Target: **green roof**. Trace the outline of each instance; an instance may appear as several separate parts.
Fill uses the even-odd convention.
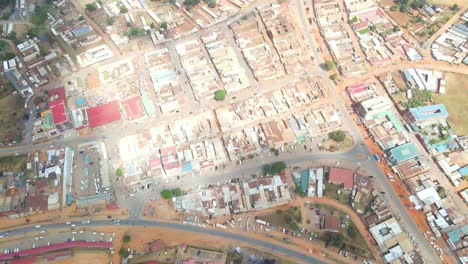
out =
[[[413,142],[398,146],[389,150],[388,152],[390,161],[395,164],[398,164],[415,157],[419,155],[419,153],[417,149],[415,144]]]
[[[141,96],[143,105],[146,112],[149,116],[151,116],[155,114],[155,108],[151,101],[146,93],[146,91],[142,90],[141,91]]]
[[[55,128],[55,127],[52,114],[51,111],[49,111],[45,113],[43,119],[43,124],[42,126],[43,130],[49,130]]]

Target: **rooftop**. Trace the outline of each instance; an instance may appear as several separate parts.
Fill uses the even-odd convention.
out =
[[[442,104],[439,104],[435,105],[431,105],[414,108],[410,108],[409,110],[416,122],[425,121],[423,120],[440,119],[444,119],[448,117],[448,113],[444,105]]]
[[[398,164],[415,157],[419,155],[418,151],[415,144],[412,142],[406,144],[398,146],[388,151],[390,161],[395,164]]]
[[[121,118],[119,103],[116,100],[111,102],[87,109],[87,113],[89,122],[89,127],[92,128],[103,125],[120,120]]]
[[[329,173],[330,177],[330,182],[335,183],[343,184],[345,189],[352,189],[353,187],[354,175],[353,171],[345,169],[339,168],[333,168],[335,167],[331,168]]]

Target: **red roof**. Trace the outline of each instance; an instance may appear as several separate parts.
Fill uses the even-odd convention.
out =
[[[129,119],[131,120],[136,119],[143,116],[145,112],[144,111],[143,105],[139,95],[135,97],[131,98],[123,101],[122,103]]]
[[[69,241],[71,242],[66,242],[52,245],[29,249],[23,251],[6,254],[0,254],[0,260],[10,259],[17,255],[21,257],[23,256],[46,253],[50,251],[54,251],[67,249],[76,247],[89,248],[112,248],[112,242],[95,242],[75,241]]]
[[[49,102],[49,106],[50,108],[52,113],[53,119],[55,125],[64,123],[65,122],[68,120],[66,113],[64,102],[61,98],[50,103]]]
[[[365,83],[359,83],[352,85],[347,88],[348,93],[351,94],[359,93],[365,90],[366,90],[366,86]]]
[[[330,168],[329,176],[330,180],[330,182],[337,184],[343,184],[345,189],[352,189],[353,187],[354,175],[353,171],[345,169],[337,168]]]
[[[48,90],[48,95],[50,103],[51,102],[58,100],[61,100],[66,101],[66,99],[65,90],[63,86]]]
[[[114,210],[119,208],[117,204],[107,204],[106,207],[107,210]]]
[[[12,264],[32,264],[36,263],[36,258],[34,257],[27,257],[29,258],[13,259],[9,262]]]
[[[161,162],[160,158],[154,158],[154,157],[149,159],[149,167],[152,169],[161,167]]]
[[[89,122],[89,127],[93,128],[99,126],[120,120],[121,118],[119,103],[116,100],[111,102],[87,109],[88,120]]]

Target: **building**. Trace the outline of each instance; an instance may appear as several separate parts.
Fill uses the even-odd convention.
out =
[[[339,232],[340,230],[340,224],[341,222],[338,210],[334,210],[330,213],[328,213],[322,216],[320,226],[321,230],[331,232]]]
[[[121,118],[119,103],[117,101],[113,101],[108,103],[93,107],[87,109],[87,115],[90,129],[92,128],[110,123],[120,120]]]
[[[16,67],[11,68],[11,67],[4,72],[4,73],[6,77],[11,83],[15,88],[18,93],[24,98],[26,102],[25,104],[27,104],[28,100],[32,97],[34,93],[30,85],[16,68]]]
[[[408,122],[416,125],[420,127],[424,127],[424,126],[439,122],[441,120],[445,120],[448,116],[448,112],[443,104],[438,104],[436,105],[431,105],[414,108],[410,108],[406,116],[407,116]]]
[[[343,184],[344,189],[352,190],[353,186],[354,180],[354,175],[353,171],[345,169],[332,167],[329,172],[329,180],[331,183],[338,184]]]
[[[123,101],[122,104],[128,119],[133,120],[143,117],[145,114],[145,112],[142,101],[141,102],[140,96],[137,96],[130,98]]]
[[[386,240],[390,239],[398,235],[403,232],[403,231],[395,218],[391,218],[381,223],[370,228],[369,230],[379,246],[383,244]]]
[[[387,151],[387,155],[388,159],[393,165],[397,165],[411,159],[416,157],[419,156],[419,153],[414,142],[410,142],[393,148]]]
[[[377,115],[383,112],[392,110],[391,109],[391,102],[389,98],[385,96],[376,96],[378,97],[371,98],[363,101],[359,103],[357,110],[358,114],[362,116],[364,118],[368,120],[373,118]]]

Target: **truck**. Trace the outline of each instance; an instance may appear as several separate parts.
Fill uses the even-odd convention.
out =
[[[374,156],[375,160],[379,162],[380,162],[381,159],[380,158],[379,154],[375,153]]]
[[[219,224],[214,225],[219,228],[226,229],[228,228],[224,225],[220,224]]]
[[[260,219],[256,219],[256,223],[263,225],[265,225],[265,226],[269,224],[265,221]]]

